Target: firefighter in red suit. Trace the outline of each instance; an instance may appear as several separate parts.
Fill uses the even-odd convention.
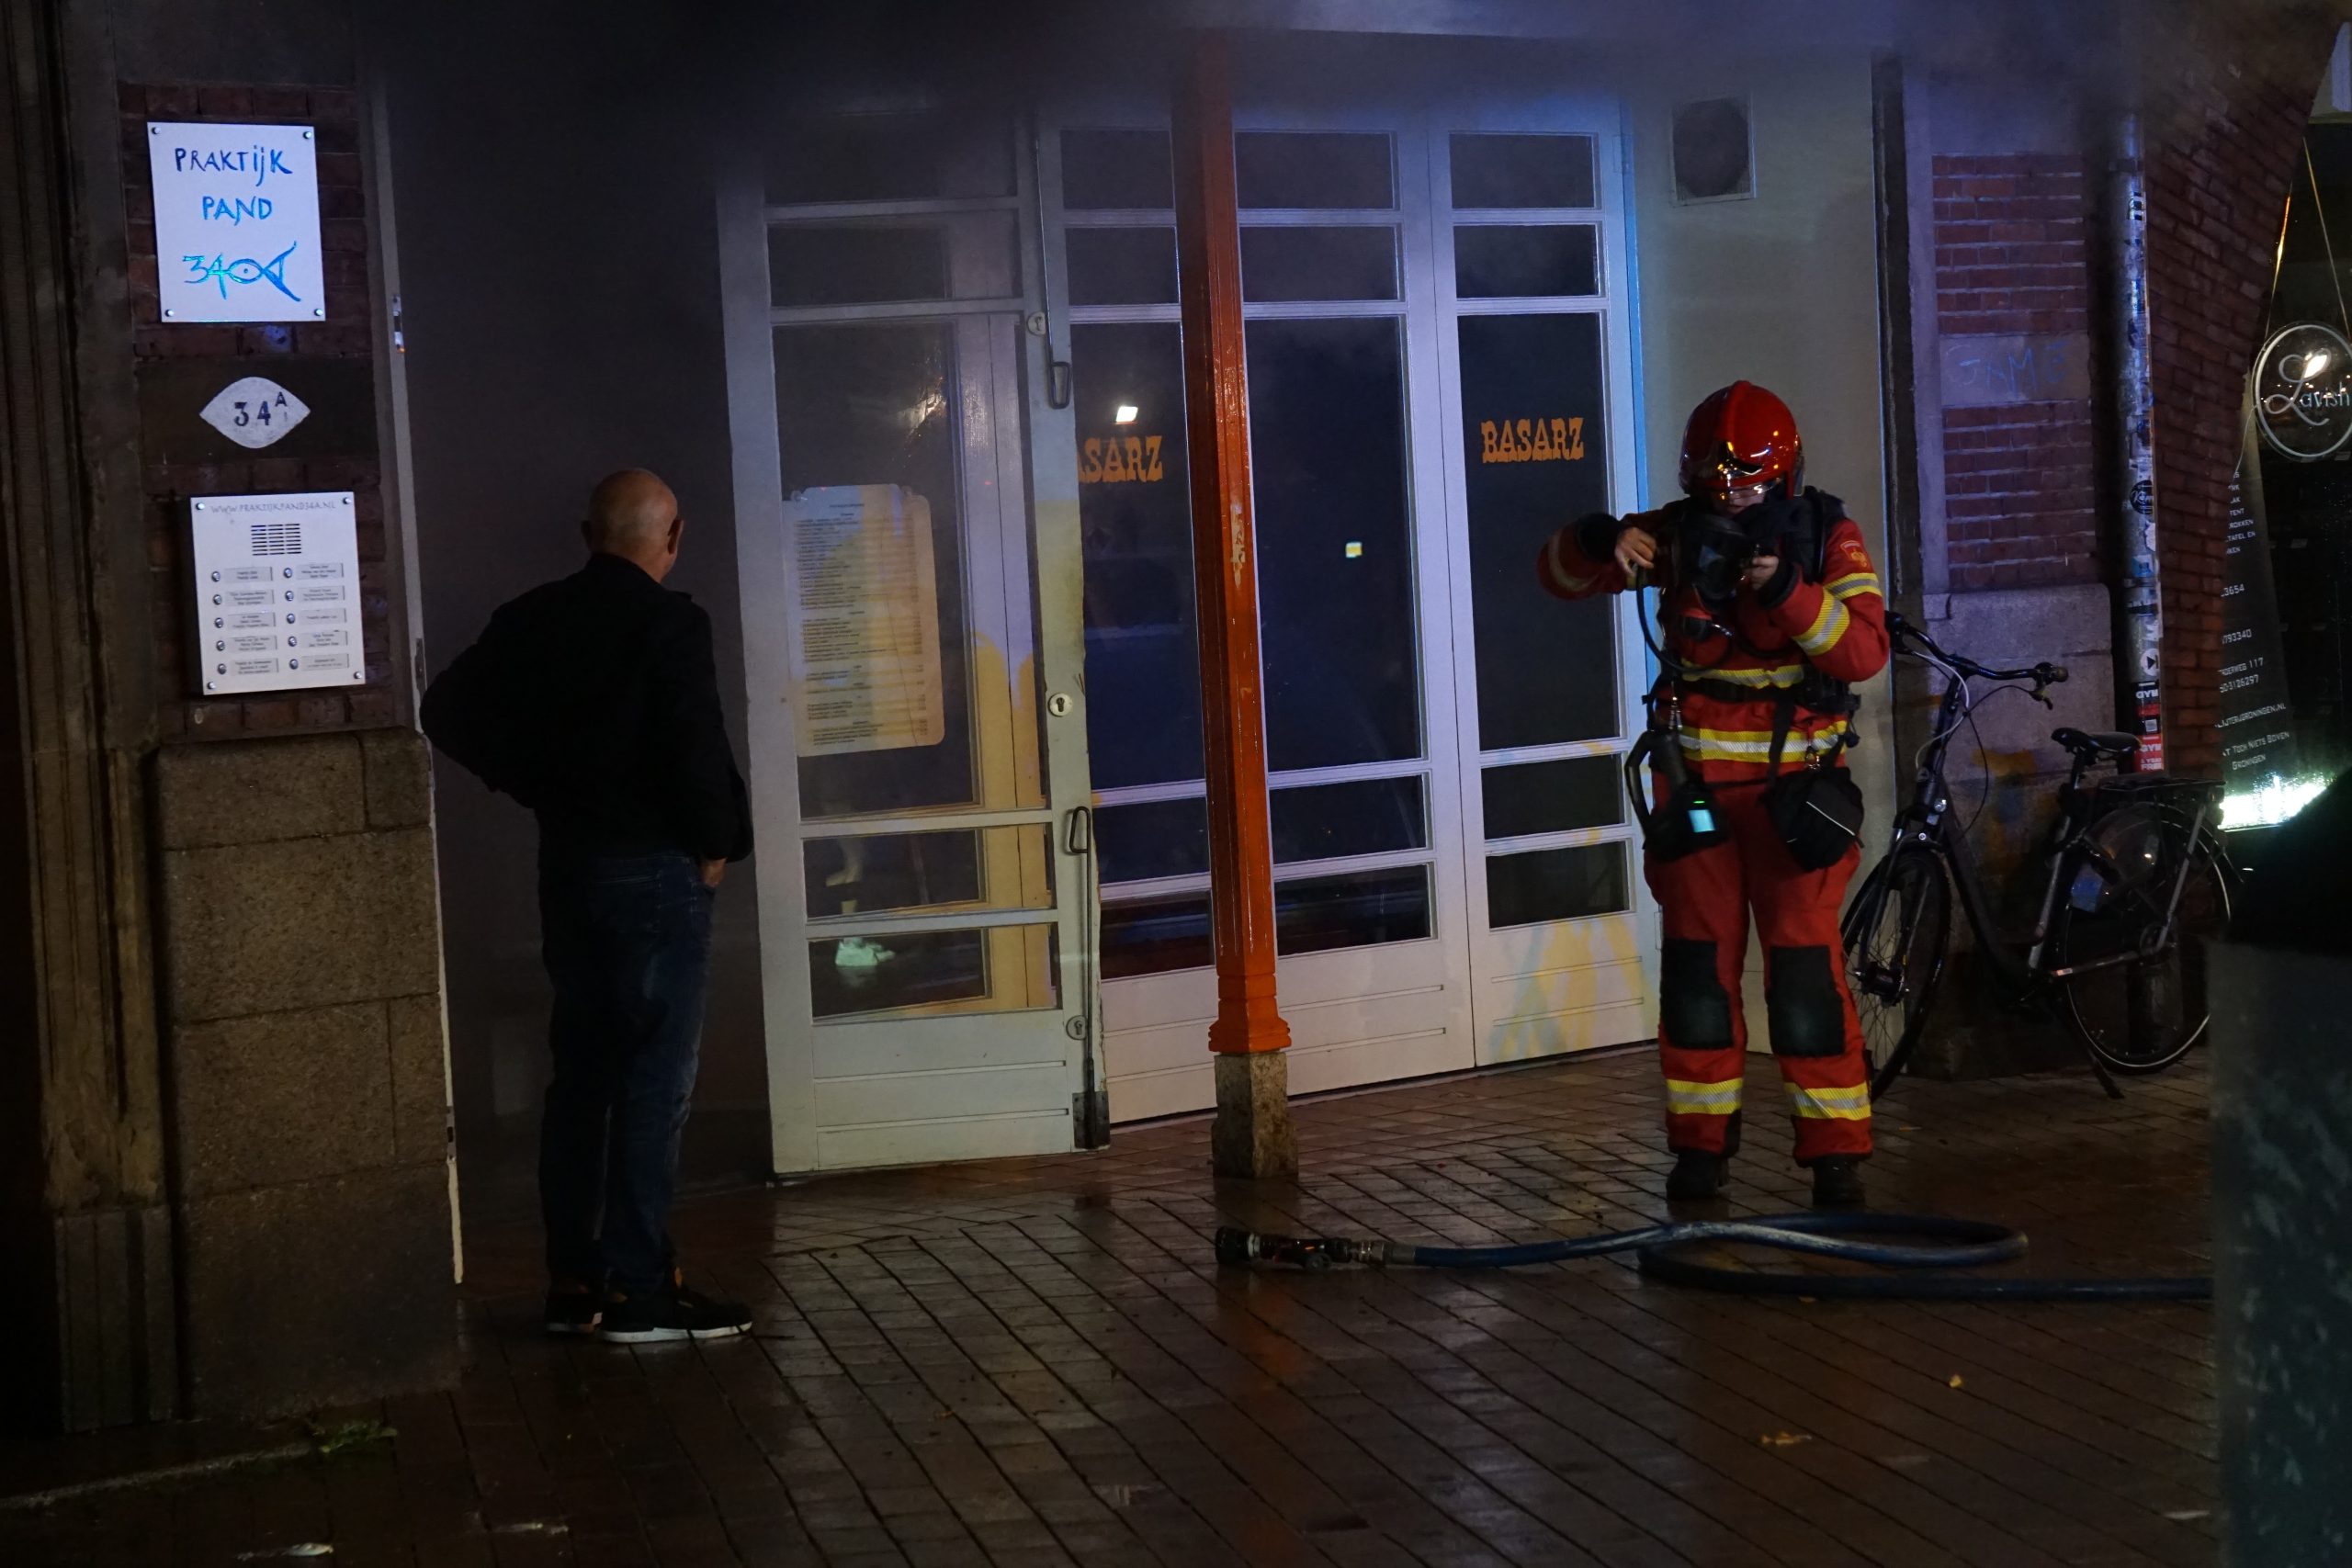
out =
[[[1844,972],[1837,919],[1860,852],[1854,847],[1825,870],[1804,871],[1792,855],[1762,803],[1766,784],[1788,768],[1840,766],[1854,705],[1846,686],[1879,672],[1889,655],[1882,587],[1858,527],[1836,499],[1803,486],[1801,444],[1792,412],[1772,393],[1743,380],[1707,398],[1690,415],[1681,454],[1682,501],[1622,520],[1597,513],[1561,529],[1543,549],[1538,572],[1551,592],[1569,600],[1652,583],[1658,590],[1667,674],[1653,703],[1677,705],[1680,756],[1710,796],[1723,839],[1668,860],[1652,842],[1645,869],[1664,917],[1660,1030],[1669,1145],[1679,1156],[1667,1190],[1675,1200],[1717,1196],[1737,1146],[1747,1041],[1739,990],[1750,910],[1763,942],[1770,1039],[1794,1118],[1796,1161],[1812,1170],[1816,1206],[1851,1206],[1864,1200],[1858,1167],[1872,1147],[1863,1043]],[[1755,554],[1724,559],[1724,538],[1749,540]]]

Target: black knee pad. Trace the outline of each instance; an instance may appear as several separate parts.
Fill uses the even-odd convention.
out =
[[[1717,944],[1713,942],[1668,938],[1663,943],[1661,968],[1661,1029],[1668,1042],[1679,1048],[1705,1050],[1730,1047],[1735,1041],[1729,999],[1716,972]]]
[[[1767,949],[1768,1015],[1772,1054],[1792,1057],[1827,1057],[1840,1055],[1846,1048],[1844,1010],[1833,976],[1831,949],[1826,946],[1774,947]]]

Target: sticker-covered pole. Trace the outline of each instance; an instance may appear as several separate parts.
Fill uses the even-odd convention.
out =
[[[2130,707],[2139,743],[2137,768],[2143,773],[2161,771],[2165,762],[2160,678],[2163,635],[2148,288],[2146,192],[2140,122],[2136,113],[2122,114],[2109,175],[2110,231],[2114,267],[2116,425],[2120,434],[2120,486],[2125,503],[2120,527],[2123,588],[2121,668],[2131,684]]]
[[[1216,1110],[1212,1134],[1213,1165],[1218,1175],[1255,1178],[1295,1175],[1297,1156],[1287,1105],[1287,1026],[1276,1008],[1275,933],[1248,421],[1249,416],[1228,58],[1224,39],[1209,34],[1197,42],[1177,93],[1173,119],[1182,317],[1210,848],[1211,895],[1218,1006],[1208,1037],[1216,1066]]]

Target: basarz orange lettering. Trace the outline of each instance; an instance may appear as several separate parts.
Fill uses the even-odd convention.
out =
[[[1582,439],[1583,417],[1481,421],[1478,423],[1481,464],[1581,460],[1586,456]]]

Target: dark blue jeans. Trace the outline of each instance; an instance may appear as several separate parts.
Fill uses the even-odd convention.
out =
[[[542,848],[539,880],[544,961],[555,992],[550,1034],[554,1069],[542,1122],[539,1179],[550,1275],[638,1294],[652,1290],[670,1276],[673,1254],[666,1227],[681,1137],[695,1076],[709,964],[712,895],[687,854],[601,855]]]

